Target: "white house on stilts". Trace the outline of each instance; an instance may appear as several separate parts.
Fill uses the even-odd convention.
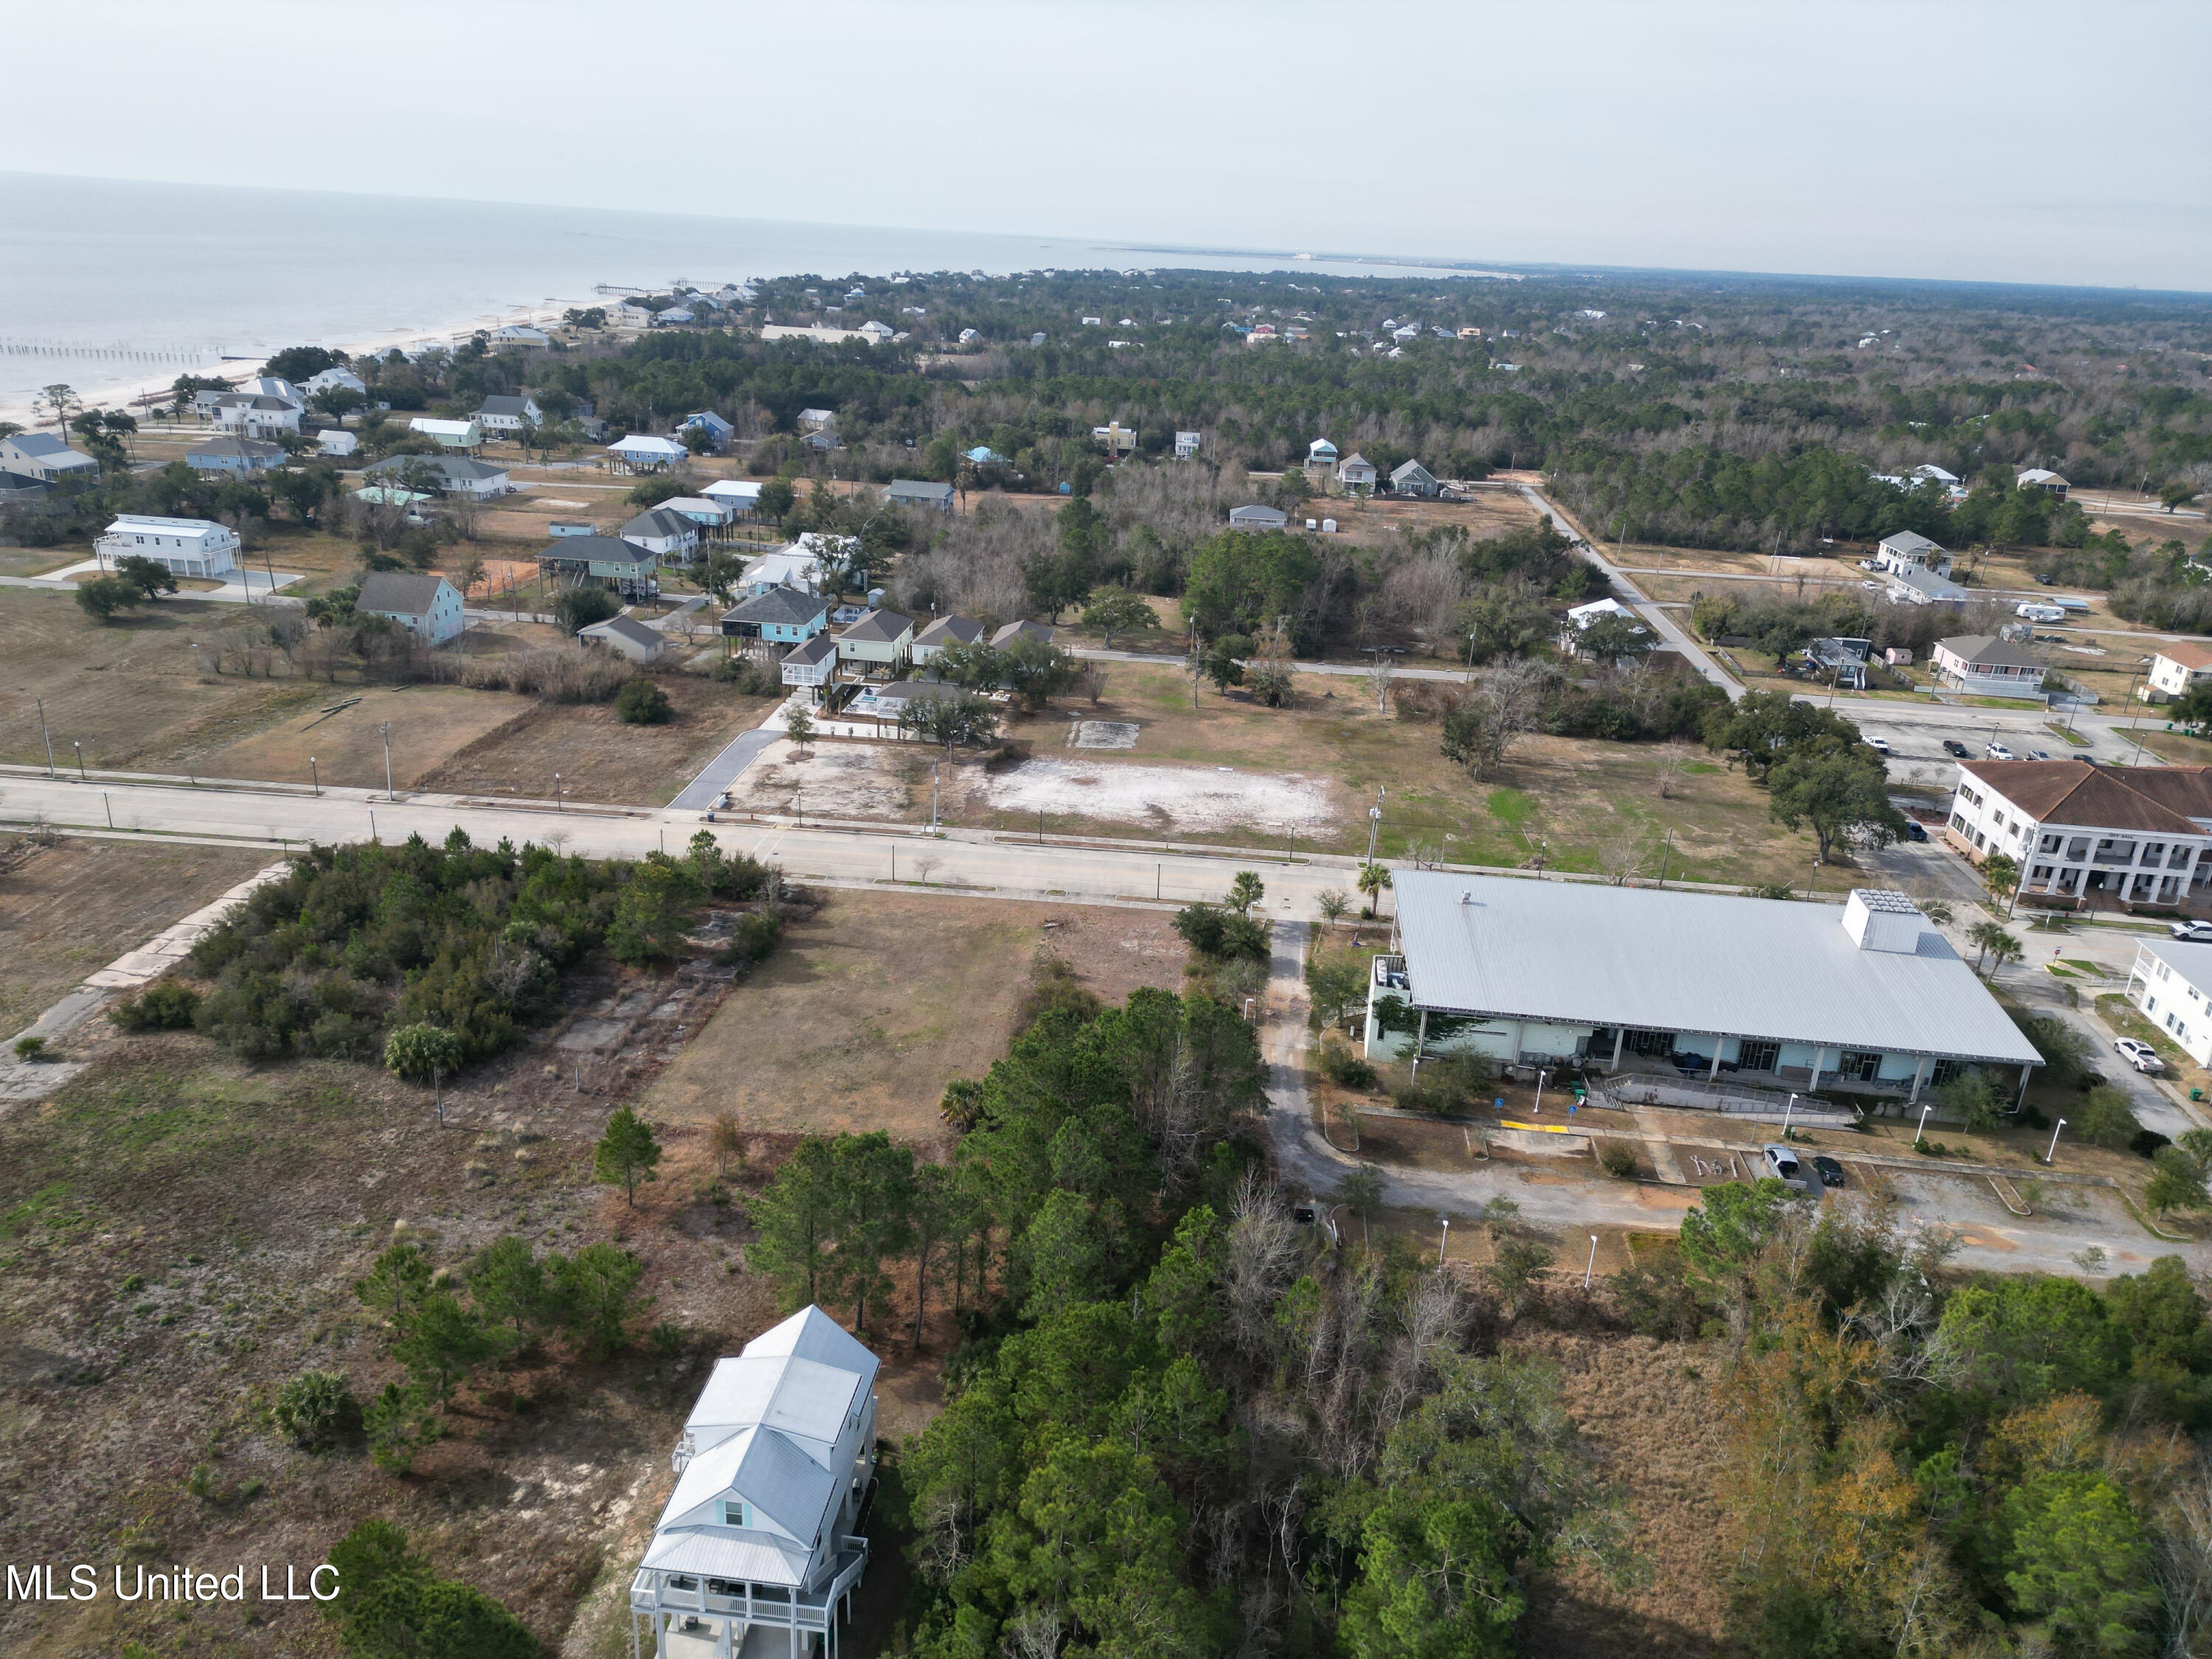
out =
[[[810,1306],[717,1363],[671,1459],[678,1478],[630,1589],[633,1659],[837,1659],[838,1635],[868,1559],[866,1539],[854,1534],[873,1480],[878,1359],[817,1307]]]

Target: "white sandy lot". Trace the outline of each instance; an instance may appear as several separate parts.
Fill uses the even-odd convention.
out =
[[[1296,774],[1259,775],[1226,769],[1182,768],[1035,757],[987,781],[984,795],[990,809],[1012,813],[1043,813],[1194,830],[1319,826],[1333,818],[1326,784]]]
[[[940,767],[945,817],[968,823],[989,815],[1075,817],[1158,831],[1213,831],[1241,827],[1310,833],[1334,819],[1325,781],[1299,775],[1267,775],[1202,767],[1175,767],[1033,757],[994,775],[968,761]],[[918,743],[815,742],[803,761],[787,739],[769,744],[733,787],[732,807],[739,811],[790,812],[796,807],[811,818],[898,818],[927,812],[933,767],[943,751]]]

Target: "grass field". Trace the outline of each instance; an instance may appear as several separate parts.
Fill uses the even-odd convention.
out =
[[[19,1030],[87,976],[270,863],[266,851],[65,838],[44,846],[26,841],[13,854],[0,854],[0,1032],[2,1037]]]
[[[775,1132],[885,1130],[901,1139],[932,1143],[944,1135],[939,1107],[949,1081],[982,1074],[1004,1048],[1040,946],[1068,960],[1087,988],[1111,1004],[1143,984],[1180,989],[1187,953],[1164,913],[897,894],[830,891],[816,916],[789,929],[777,951],[693,1040],[646,1097],[649,1115],[702,1124],[723,1110],[736,1111],[749,1131]]]
[[[566,798],[586,801],[659,805],[672,799],[700,769],[740,732],[757,724],[774,700],[743,697],[703,676],[678,673],[658,678],[674,707],[674,717],[664,726],[624,726],[608,705],[574,705],[504,699],[519,706],[505,721],[451,749],[418,776],[417,787],[451,793],[516,794],[526,798],[551,799],[557,772]]]
[[[1786,833],[1769,819],[1765,793],[1698,749],[1691,752],[1668,799],[1659,799],[1660,746],[1532,736],[1516,746],[1497,777],[1479,782],[1441,753],[1439,726],[1377,714],[1365,681],[1341,677],[1298,677],[1297,707],[1273,711],[1205,689],[1194,711],[1188,676],[1169,669],[1109,665],[1103,703],[1073,705],[1013,726],[1039,757],[1076,754],[1104,763],[1231,767],[1260,775],[1297,773],[1325,783],[1335,815],[1328,826],[1305,825],[1300,837],[1342,852],[1364,850],[1367,809],[1385,789],[1380,849],[1389,857],[1409,857],[1416,848],[1448,861],[1519,867],[1541,855],[1548,867],[1595,872],[1617,850],[1635,849],[1647,874],[1657,875],[1668,833],[1674,833],[1666,865],[1670,878],[1744,883],[1802,882],[1812,871],[1810,832]],[[1136,720],[1143,729],[1130,751],[1069,751],[1064,742],[1069,713],[1087,719]],[[1288,826],[1254,826],[1218,838],[1261,846],[1283,843]],[[1048,820],[1048,829],[1131,833],[1131,825]],[[1820,871],[1822,887],[1849,886],[1850,870]]]

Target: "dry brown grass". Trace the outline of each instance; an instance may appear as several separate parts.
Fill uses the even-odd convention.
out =
[[[741,732],[757,723],[772,702],[737,696],[727,687],[701,676],[672,672],[656,677],[675,708],[672,720],[661,726],[623,725],[608,705],[529,703],[503,724],[454,751],[419,779],[417,787],[459,793],[510,793],[526,799],[551,799],[558,772],[567,799],[659,806],[673,798],[701,768]]]
[[[1110,1005],[1145,984],[1179,989],[1186,953],[1164,915],[1148,911],[898,894],[830,891],[817,915],[789,927],[779,949],[671,1066],[646,1101],[653,1115],[703,1124],[724,1109],[737,1111],[749,1129],[787,1133],[885,1130],[902,1139],[933,1145],[945,1133],[939,1110],[945,1086],[957,1077],[980,1077],[1003,1050],[1040,946],[1068,960],[1083,984]]]
[[[14,1034],[94,971],[270,864],[270,854],[246,849],[64,838],[46,845],[26,842],[20,853],[0,861],[0,1037]]]
[[[1736,1526],[1722,1499],[1720,1426],[1710,1388],[1723,1358],[1703,1345],[1664,1343],[1639,1337],[1534,1330],[1511,1338],[1509,1348],[1548,1360],[1561,1370],[1563,1406],[1625,1500],[1630,1539],[1648,1565],[1650,1581],[1638,1589],[1615,1585],[1587,1566],[1546,1575],[1534,1588],[1520,1650],[1535,1659],[1615,1659],[1620,1655],[1708,1656],[1722,1645],[1727,1601],[1725,1577],[1735,1547]]]
[[[204,756],[199,767],[208,776],[302,782],[318,775],[324,786],[382,788],[386,781],[384,743],[377,727],[391,724],[392,779],[398,787],[413,787],[459,750],[538,707],[532,698],[501,692],[477,691],[457,686],[323,686],[310,706]],[[334,714],[325,712],[356,697]]]

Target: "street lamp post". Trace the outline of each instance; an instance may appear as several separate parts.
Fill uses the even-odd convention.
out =
[[[1547,1068],[1539,1066],[1537,1073],[1537,1085],[1533,1111],[1534,1115],[1540,1115],[1541,1092],[1547,1073]]]
[[[2066,1120],[2060,1118],[2055,1126],[2051,1141],[2047,1149],[2045,1161],[2047,1166],[2051,1164],[2055,1158],[2055,1150],[2059,1133],[2066,1125]]]
[[[1790,1096],[1785,1106],[1785,1115],[1781,1134],[1784,1140],[1788,1140],[1790,1134],[1790,1121],[1794,1109],[1794,1103],[1798,1095],[1794,1091]]]
[[[88,781],[86,775],[82,752],[82,741],[73,739],[72,743],[77,765],[80,772],[81,781]]]
[[[1443,1230],[1440,1236],[1439,1271],[1443,1267],[1448,1247],[1449,1219],[1447,1216],[1440,1218]]]
[[[562,775],[557,771],[553,775],[556,786],[556,813],[564,811],[562,805],[562,796],[563,793]]]
[[[317,757],[310,756],[311,780],[313,795],[319,798],[319,765]]]
[[[1584,1285],[1585,1291],[1589,1288],[1594,1273],[1595,1257],[1599,1242],[1599,1235],[1590,1235],[1590,1250],[1585,1274]]]
[[[1918,1124],[1916,1129],[1916,1146],[1924,1137],[1924,1128],[1926,1119],[1932,1109],[1932,1103],[1923,1106]]]

